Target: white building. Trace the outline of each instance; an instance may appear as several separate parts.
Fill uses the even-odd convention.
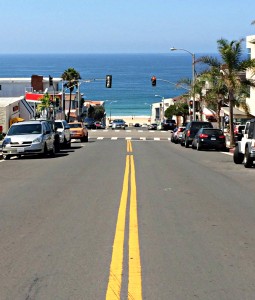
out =
[[[251,35],[246,37],[246,46],[249,50],[249,54],[251,59],[255,59],[255,35]],[[248,98],[246,98],[246,102],[249,106],[250,110],[250,114],[255,116],[255,89],[254,87],[250,87],[250,97]],[[246,74],[246,78],[255,80],[255,78],[254,71],[247,71]]]
[[[161,121],[161,123],[164,119],[165,110],[171,105],[174,105],[174,101],[173,98],[162,98],[162,101],[155,103],[152,104],[151,109],[151,123],[157,122]]]

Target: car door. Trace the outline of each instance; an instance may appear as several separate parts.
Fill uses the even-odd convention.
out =
[[[43,123],[43,127],[44,137],[47,145],[47,149],[50,150],[53,148],[54,140],[54,138],[52,130],[50,125],[48,124],[50,123],[45,122]]]

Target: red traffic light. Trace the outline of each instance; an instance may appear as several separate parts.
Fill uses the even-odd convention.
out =
[[[154,75],[151,79],[152,86],[156,86],[156,77]]]

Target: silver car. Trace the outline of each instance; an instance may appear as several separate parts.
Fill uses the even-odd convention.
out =
[[[70,148],[71,146],[71,138],[70,125],[68,124],[66,120],[55,120],[55,128],[56,128],[58,133],[59,133],[60,140],[60,144],[62,148]]]
[[[113,119],[112,126],[112,130],[115,129],[124,129],[125,131],[126,125],[126,124],[124,120],[122,119],[115,119],[114,121]]]
[[[55,153],[54,138],[54,133],[49,123],[45,121],[27,121],[13,124],[8,131],[3,141],[2,146],[3,158],[6,160],[10,159],[11,156],[17,156],[33,154],[41,154],[45,155],[49,154],[54,157]]]

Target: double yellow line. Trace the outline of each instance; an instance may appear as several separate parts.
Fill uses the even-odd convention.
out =
[[[112,258],[110,268],[110,272],[106,296],[106,300],[120,300],[120,298],[122,283],[123,263],[124,249],[125,229],[129,190],[130,192],[129,230],[128,263],[129,267],[128,282],[128,294],[127,299],[138,300],[142,300],[142,283],[141,268],[140,255],[139,240],[138,227],[137,204],[137,199],[136,184],[134,156],[129,154],[126,157],[126,164],[125,168],[122,192],[121,196],[114,241],[113,245]],[[132,143],[128,139],[127,144],[127,152],[132,154]]]

